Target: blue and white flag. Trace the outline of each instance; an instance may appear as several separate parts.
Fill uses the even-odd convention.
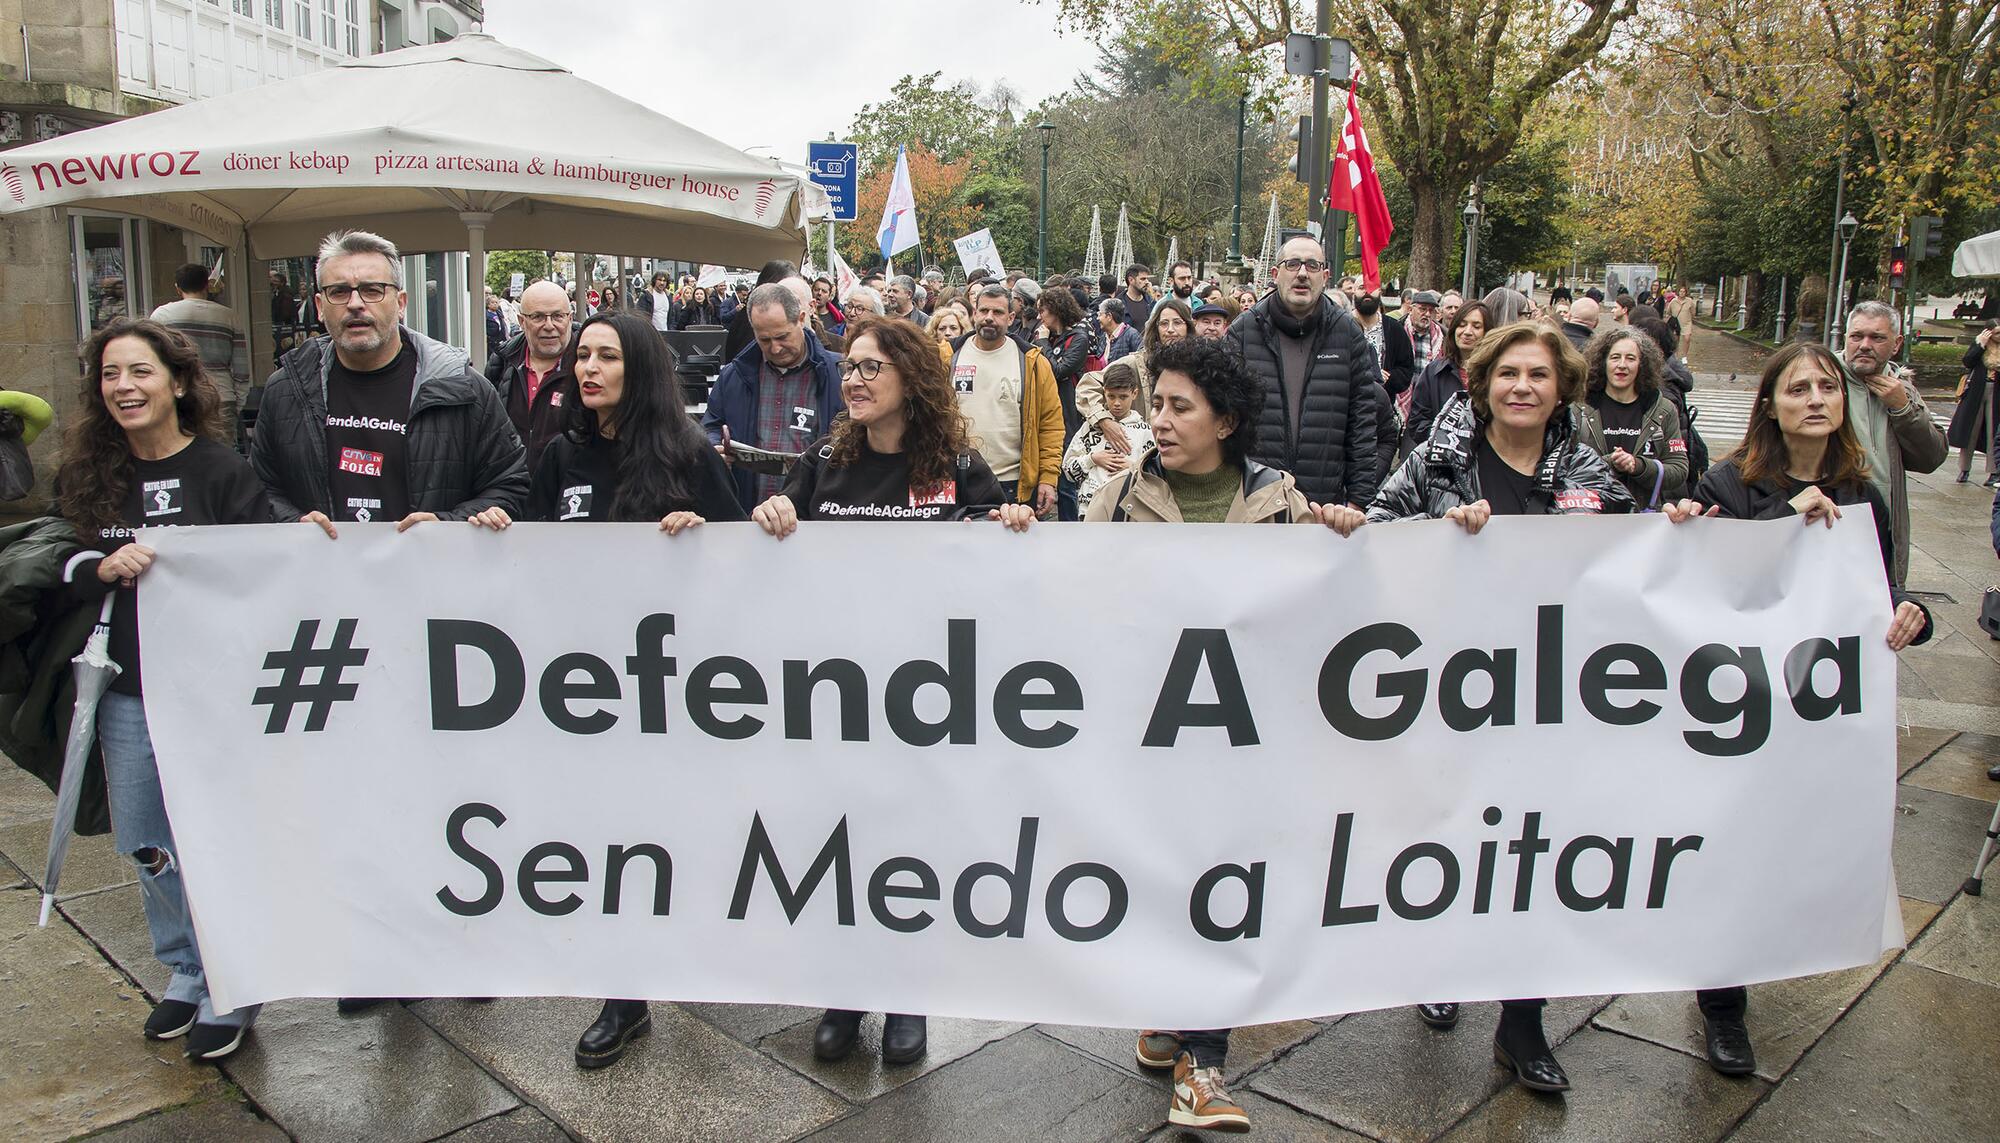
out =
[[[918,245],[919,241],[914,197],[904,149],[899,146],[897,163],[878,232],[878,245],[885,263],[895,255]]]

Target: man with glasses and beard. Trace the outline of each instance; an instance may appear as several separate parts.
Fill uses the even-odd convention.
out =
[[[364,231],[331,234],[320,247],[315,305],[328,333],[290,351],[266,385],[250,458],[280,521],[313,522],[335,537],[335,522],[397,522],[399,532],[426,521],[465,519],[491,506],[521,512],[529,483],[522,445],[493,386],[472,367],[463,351],[417,334],[402,323],[408,302],[399,253],[391,242]]]
[[[516,433],[525,444],[527,466],[532,473],[544,446],[561,427],[566,388],[557,374],[571,339],[573,315],[566,292],[549,281],[539,281],[525,288],[521,300],[520,331],[491,352],[484,374],[497,390]],[[658,273],[655,283],[663,283],[666,276]]]
[[[1252,460],[1293,474],[1301,491],[1315,504],[1367,507],[1379,487],[1377,457],[1378,407],[1373,387],[1381,375],[1376,356],[1356,318],[1324,295],[1330,271],[1321,245],[1312,238],[1300,235],[1284,243],[1274,270],[1275,288],[1263,301],[1236,318],[1223,342],[1264,389],[1264,405]]]

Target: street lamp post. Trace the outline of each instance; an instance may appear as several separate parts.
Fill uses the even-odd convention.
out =
[[[1047,209],[1049,160],[1051,141],[1054,125],[1043,121],[1037,128],[1042,135],[1041,191],[1038,214],[1038,230],[1037,283],[1046,280]]]
[[[1479,187],[1476,181],[1463,210],[1466,233],[1464,263],[1460,295],[1469,303],[1474,300],[1474,284],[1478,234],[1478,224],[1481,212],[1479,201]]]
[[[1239,117],[1235,172],[1231,238],[1227,260],[1231,267],[1241,264],[1241,220],[1245,135],[1247,112],[1247,89],[1239,98]]]
[[[1838,229],[1841,243],[1839,268],[1836,288],[1831,300],[1830,330],[1833,345],[1837,350],[1841,344],[1841,334],[1845,319],[1845,301],[1847,290],[1847,273],[1849,248],[1860,224],[1851,211],[1843,215],[1838,224]]]

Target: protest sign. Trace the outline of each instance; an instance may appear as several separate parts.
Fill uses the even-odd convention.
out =
[[[306,525],[146,530],[159,558],[140,585],[147,710],[212,989],[224,1007],[299,995],[570,995],[775,1003],[1118,1026],[1217,1027],[1435,1000],[1632,992],[1752,982],[1864,964],[1901,939],[1890,866],[1895,675],[1879,551],[1865,515],[1821,527],[1651,517],[1497,519],[1475,537],[1446,522],[1367,526],[1345,540],[1318,526],[1037,527],[1020,536],[991,525],[806,524],[780,545],[750,524],[709,524],[672,539],[645,525],[343,526],[337,541]],[[1130,568],[1100,591],[1076,569]]]
[[[973,233],[953,240],[954,247],[968,276],[976,269],[986,268],[995,279],[1004,278],[1006,269],[995,245],[989,228],[984,228]]]

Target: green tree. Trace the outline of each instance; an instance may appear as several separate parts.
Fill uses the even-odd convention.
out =
[[[510,283],[512,274],[518,272],[524,274],[524,282],[529,284],[549,276],[550,262],[546,251],[532,251],[506,250],[488,252],[486,270],[486,286],[496,294],[504,294]]]
[[[893,165],[899,146],[921,143],[940,160],[950,163],[969,156],[992,157],[1002,131],[1002,113],[981,103],[977,88],[965,81],[947,84],[936,71],[919,76],[904,75],[893,85],[889,97],[879,103],[864,105],[854,116],[847,139],[857,144],[863,174]],[[1002,89],[1003,103],[1011,94]]]
[[[1510,154],[1535,108],[1559,83],[1599,57],[1614,31],[1637,11],[1636,0],[1335,0],[1335,23],[1353,41],[1362,78],[1361,99],[1375,149],[1393,162],[1411,192],[1411,215],[1397,224],[1410,230],[1412,278],[1427,285],[1452,279],[1446,260],[1467,186]],[[1117,26],[1145,29],[1182,66],[1205,77],[1217,73],[1208,63],[1219,39],[1247,57],[1279,44],[1293,31],[1310,31],[1311,9],[1292,0],[1223,0],[1196,13],[1180,0],[1058,0],[1066,20],[1098,34]]]

